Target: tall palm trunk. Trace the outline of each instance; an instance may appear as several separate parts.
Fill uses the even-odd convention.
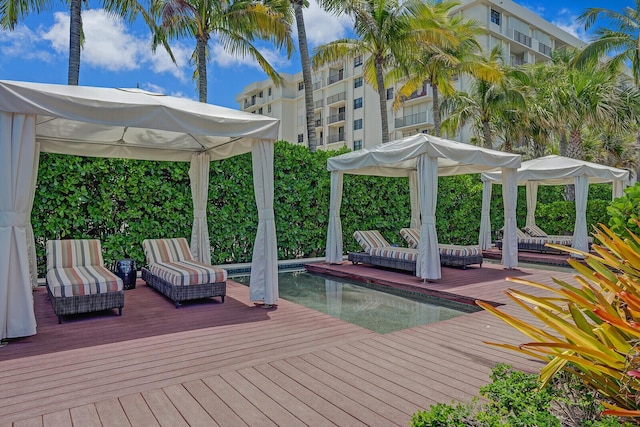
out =
[[[561,128],[559,145],[560,155],[563,156],[568,157],[567,153],[568,147],[567,135],[565,130]]]
[[[199,101],[205,103],[207,102],[207,66],[206,49],[208,41],[208,37],[201,35],[197,37],[197,51],[198,83]]]
[[[315,131],[314,110],[313,90],[310,63],[303,12],[303,0],[291,0],[294,10],[298,33],[299,50],[301,59],[303,78],[305,97],[306,123],[309,150],[312,152],[317,149],[317,145]]]
[[[69,52],[68,85],[78,85],[79,79],[81,48],[82,26],[82,19],[81,14],[82,4],[82,0],[71,0],[70,5],[70,29]]]
[[[485,141],[484,141],[486,149],[487,148],[492,148],[492,139],[491,134],[490,123],[488,119],[483,119],[482,122],[483,133]]]
[[[433,105],[433,112],[434,132],[435,136],[440,137],[441,135],[441,127],[440,108],[438,86],[436,83],[429,83],[432,89]]]
[[[382,61],[384,61],[380,58],[376,58],[375,66],[376,72],[377,89],[378,89],[381,119],[382,143],[386,143],[389,142],[389,134],[388,121],[387,108],[386,91],[384,83],[384,79]]]

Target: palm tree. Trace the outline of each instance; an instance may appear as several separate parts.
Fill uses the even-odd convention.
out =
[[[442,29],[439,24],[446,19],[449,3],[443,2],[412,0],[401,2],[391,0],[346,1],[341,9],[354,17],[354,32],[360,38],[354,39],[340,39],[316,48],[313,57],[314,68],[348,57],[362,56],[366,58],[363,64],[363,73],[365,81],[378,91],[381,119],[382,143],[389,142],[389,134],[386,91],[385,86],[385,71],[400,64],[403,58],[410,57],[410,51],[421,43],[449,43],[453,45],[457,42],[452,34]],[[427,25],[420,27],[416,25],[418,19]]]
[[[589,30],[600,16],[606,18],[607,26],[596,29],[593,40],[583,50],[576,59],[578,66],[583,62],[602,58],[606,55],[611,55],[607,61],[615,68],[622,66],[630,66],[635,86],[640,88],[640,56],[638,46],[640,46],[640,0],[635,0],[634,7],[625,7],[619,12],[602,8],[588,8],[579,16],[578,20],[584,23],[585,30]],[[640,169],[636,169],[636,180],[640,175]],[[640,146],[640,132],[637,136],[637,142]],[[638,164],[640,165],[640,158]]]
[[[440,92],[446,96],[451,96],[455,92],[454,83],[454,78],[466,74],[475,74],[489,81],[498,78],[499,74],[494,67],[487,67],[478,55],[482,50],[476,37],[485,31],[475,21],[465,19],[459,16],[454,16],[447,20],[448,30],[455,36],[457,46],[420,45],[417,50],[415,58],[406,59],[404,64],[390,72],[388,76],[392,81],[407,80],[399,89],[393,104],[394,109],[398,109],[411,94],[421,87],[427,82],[431,87],[433,95],[433,116],[434,134],[440,137]],[[404,76],[408,74],[408,79]]]
[[[162,25],[154,31],[153,45],[154,49],[161,43],[174,58],[168,46],[168,41],[186,37],[195,38],[196,46],[192,56],[192,63],[197,66],[193,76],[197,83],[200,102],[207,102],[207,60],[209,56],[209,41],[213,33],[224,48],[233,55],[249,56],[254,58],[276,85],[281,83],[282,79],[253,42],[257,40],[264,40],[272,42],[279,48],[285,47],[289,58],[293,48],[290,30],[291,16],[289,4],[286,0],[265,1],[241,0],[222,1],[210,0],[154,0],[152,7],[153,15],[161,17]]]
[[[493,136],[495,132],[495,127],[492,121],[499,112],[506,108],[525,108],[525,95],[515,86],[510,84],[512,79],[522,71],[502,66],[502,50],[499,46],[495,46],[484,60],[483,70],[493,69],[491,75],[494,80],[487,80],[481,76],[476,76],[471,85],[471,93],[457,92],[445,98],[441,106],[442,112],[446,118],[442,124],[443,129],[450,133],[458,132],[464,126],[471,123],[476,144],[490,148],[494,145]]]
[[[83,34],[82,23],[82,4],[87,0],[69,0],[70,22],[69,57],[68,76],[68,85],[78,85],[79,79],[81,51]],[[40,13],[50,7],[51,2],[46,0],[0,0],[0,28],[13,30],[16,24],[32,13]],[[103,0],[102,4],[105,10],[116,14],[132,22],[136,17],[141,12],[148,25],[151,21],[137,0]]]

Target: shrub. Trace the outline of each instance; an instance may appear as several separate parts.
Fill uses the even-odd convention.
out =
[[[618,236],[625,238],[630,238],[630,232],[636,235],[640,235],[640,227],[638,227],[638,221],[640,218],[640,183],[637,183],[633,186],[627,187],[624,191],[623,196],[612,201],[607,209],[609,217],[608,225]]]

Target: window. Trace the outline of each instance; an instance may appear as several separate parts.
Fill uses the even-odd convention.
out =
[[[259,98],[263,98],[263,91],[260,91],[258,96]]]
[[[353,150],[356,151],[362,149],[362,140],[355,140],[353,143]]]
[[[361,66],[363,62],[362,59],[362,55],[360,55],[354,58],[354,67],[356,67]]]
[[[298,143],[303,143],[304,141],[304,134],[300,133],[302,134],[298,134]]]
[[[501,17],[501,13],[491,8],[490,15],[491,22],[497,25],[500,25]]]
[[[354,109],[357,109],[362,108],[362,97],[354,99]]]
[[[393,99],[394,97],[394,89],[392,86],[391,88],[387,88],[387,100]]]
[[[267,107],[267,112],[270,113],[272,112],[272,107],[273,106],[269,105]]]
[[[304,88],[304,82],[302,81],[301,80],[298,84],[298,90],[303,90]]]
[[[263,108],[259,108],[258,110],[258,114],[263,114]]]
[[[358,120],[354,120],[354,130],[357,130],[362,129],[362,119],[356,119]]]
[[[357,88],[362,86],[363,84],[363,78],[361,77],[357,77],[354,81],[354,88]]]
[[[272,89],[270,86],[268,89],[268,95],[269,97],[272,96]]]

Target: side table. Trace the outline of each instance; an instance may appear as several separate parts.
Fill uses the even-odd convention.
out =
[[[137,277],[137,272],[135,260],[131,259],[123,259],[115,262],[114,273],[123,280],[123,286],[124,290],[135,289]]]

